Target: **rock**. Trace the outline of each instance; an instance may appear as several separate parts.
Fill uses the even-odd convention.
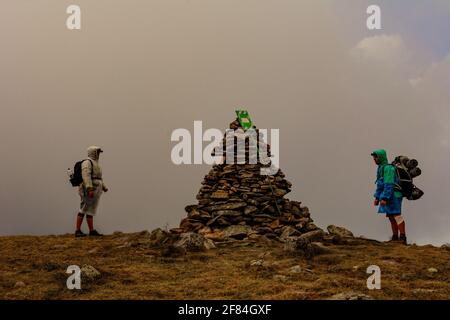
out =
[[[94,254],[98,252],[100,250],[98,248],[94,248],[88,251],[89,254]]]
[[[261,235],[256,233],[250,233],[248,236],[248,240],[257,241],[261,238]]]
[[[205,238],[204,245],[206,250],[215,249],[216,247],[216,246],[213,240]]]
[[[179,247],[184,249],[187,251],[202,251],[210,249],[215,247],[214,243],[209,239],[207,239],[203,236],[200,234],[192,232],[188,232],[180,235],[180,239],[174,243],[174,247]]]
[[[188,213],[190,213],[197,208],[197,205],[189,205],[185,207],[185,211]]]
[[[305,231],[308,232],[320,229],[313,223],[309,223],[305,226],[307,227],[304,227]]]
[[[204,236],[207,234],[213,233],[212,232],[211,228],[207,227],[205,227],[201,228],[199,231],[198,229],[198,233]]]
[[[229,198],[229,196],[228,192],[222,191],[215,191],[217,192],[213,192],[211,196],[212,199],[225,199]]]
[[[185,218],[181,220],[180,224],[180,228],[183,230],[194,230],[196,229],[193,223],[191,222],[195,221],[194,219],[189,217],[190,218]]]
[[[292,253],[296,252],[297,248],[297,243],[298,237],[290,237],[286,238],[284,243],[283,250],[288,252]]]
[[[283,275],[274,275],[273,278],[274,280],[282,282],[286,282],[287,281],[287,277]]]
[[[365,294],[354,292],[350,291],[350,292],[341,293],[333,295],[332,297],[327,300],[374,300],[373,298]]]
[[[248,215],[257,211],[257,207],[255,206],[250,206],[252,205],[245,207],[244,212],[245,215]]]
[[[307,238],[297,237],[288,237],[285,242],[283,250],[287,252],[293,254],[299,254],[304,256],[309,259],[309,258],[313,257],[315,253],[313,247],[310,242]]]
[[[164,257],[168,257],[173,258],[182,256],[186,254],[186,250],[185,248],[180,246],[176,246],[172,244],[168,244],[164,246],[162,251],[161,254]]]
[[[220,210],[215,213],[219,216],[226,217],[236,217],[241,216],[241,213],[239,211],[233,210]]]
[[[21,281],[17,281],[14,286],[14,288],[18,288],[25,287],[26,285],[25,283]]]
[[[432,274],[437,273],[438,273],[438,269],[431,267],[432,268],[428,268],[427,271]]]
[[[430,289],[416,288],[418,289],[414,289],[411,291],[415,294],[429,294],[435,292],[436,292],[436,290]]]
[[[125,242],[119,246],[117,246],[118,249],[127,248],[128,248],[132,246],[131,242],[125,241],[127,242]]]
[[[354,237],[353,233],[346,229],[345,228],[333,225],[329,225],[327,228],[329,234],[344,238],[350,237],[352,238]]]
[[[290,226],[286,226],[281,229],[282,231],[280,236],[279,239],[284,242],[287,238],[293,236],[298,236],[302,234],[297,230],[294,228]]]
[[[278,197],[280,197],[284,196],[287,192],[286,190],[279,189],[275,189],[274,191],[274,195]]]
[[[279,219],[277,219],[273,221],[269,226],[270,229],[275,229],[279,227],[280,226],[280,222]]]
[[[138,235],[139,237],[144,238],[149,238],[151,234],[150,233],[148,230],[143,230],[139,232]]]
[[[263,259],[267,257],[271,257],[272,256],[271,252],[267,251],[265,252],[264,252],[258,255],[258,258]]]
[[[162,228],[157,228],[150,233],[149,238],[153,243],[157,244],[161,244],[165,242],[170,236],[170,233],[166,231],[161,229]]]
[[[224,232],[220,230],[216,230],[216,231],[204,234],[204,237],[211,240],[216,242],[220,242],[225,240],[225,236]]]
[[[101,275],[101,274],[97,269],[90,265],[85,264],[85,265],[82,266],[80,270],[81,272],[82,279],[94,280],[100,277]]]
[[[258,246],[265,245],[270,245],[275,241],[270,238],[269,238],[265,235],[261,235],[258,239]],[[275,236],[276,238],[276,235]]]
[[[250,266],[257,267],[269,268],[275,265],[277,265],[277,263],[275,262],[272,263],[272,262],[264,260],[265,259],[254,259],[256,260],[251,260],[250,265]]]
[[[441,248],[443,249],[450,250],[450,243],[446,243],[442,245]]]
[[[314,256],[322,254],[329,254],[335,252],[331,249],[320,242],[309,242],[309,240],[299,237],[289,237],[285,243],[284,247],[284,251],[295,254],[299,254],[305,256],[308,260]]]
[[[325,233],[323,230],[319,229],[318,230],[310,231],[301,235],[299,238],[310,241],[311,242],[315,241],[319,241],[323,239],[325,235]]]
[[[277,234],[273,233],[268,233],[264,234],[264,237],[270,240],[273,240],[277,238]]]
[[[227,203],[218,205],[214,205],[209,207],[204,208],[209,211],[230,210],[233,210],[246,207],[248,205],[244,202],[230,202],[232,203]]]
[[[262,266],[264,261],[263,259],[259,259],[257,260],[253,260],[250,262],[250,266]]]
[[[180,234],[184,232],[185,230],[181,228],[172,228],[169,230],[170,234]]]
[[[224,236],[227,237],[238,239],[242,239],[246,237],[252,230],[253,229],[249,226],[243,225],[232,225],[224,229]]]
[[[295,273],[293,274],[300,273],[302,272],[302,268],[298,265],[296,265],[290,268],[289,269],[289,273]]]

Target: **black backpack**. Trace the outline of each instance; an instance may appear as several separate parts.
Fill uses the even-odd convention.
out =
[[[403,196],[409,200],[417,200],[423,196],[424,192],[415,186],[413,182],[413,179],[419,176],[422,172],[418,165],[418,161],[415,159],[410,159],[405,156],[397,156],[391,164],[396,170],[396,175],[398,179],[398,184],[396,184],[395,189],[401,192]]]
[[[92,168],[93,168],[93,164],[91,160],[89,159],[83,159],[85,160],[81,160],[75,163],[74,167],[73,172],[70,176],[69,180],[72,186],[75,187],[81,185],[83,181],[82,174],[82,163],[87,160],[89,160],[91,163]],[[93,169],[91,172],[91,176],[92,174],[92,173]]]

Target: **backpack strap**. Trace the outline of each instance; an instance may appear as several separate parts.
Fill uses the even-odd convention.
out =
[[[403,193],[404,190],[402,189],[401,184],[402,181],[410,181],[413,187],[415,187],[408,171],[401,162],[396,162],[399,163],[399,166],[392,164],[394,167],[396,175],[397,183],[394,184],[394,189]],[[408,175],[409,179],[406,180],[401,178],[399,171],[399,167]]]
[[[391,164],[384,164],[386,165],[381,165],[379,169],[380,172],[376,172],[379,173],[379,177],[376,178],[384,178],[384,170],[386,166],[393,165]]]
[[[402,192],[402,189],[400,185],[400,177],[397,166],[393,165],[396,173],[397,183],[394,183],[394,189],[398,191]]]
[[[91,164],[91,181],[93,178],[93,163],[91,159],[87,158],[88,159],[84,159],[83,162],[85,161],[89,161]]]

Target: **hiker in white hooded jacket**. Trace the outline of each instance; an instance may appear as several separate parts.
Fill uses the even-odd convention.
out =
[[[99,162],[99,156],[103,151],[100,147],[94,146],[90,146],[87,150],[88,159],[84,160],[81,165],[83,182],[79,187],[79,193],[81,201],[80,208],[77,217],[75,237],[82,237],[87,236],[81,230],[81,226],[85,215],[89,229],[89,236],[103,236],[94,229],[93,220],[96,213],[100,198],[103,192],[107,192],[108,190],[102,179],[102,171]]]

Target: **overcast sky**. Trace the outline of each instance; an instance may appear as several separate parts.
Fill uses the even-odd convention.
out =
[[[105,180],[111,191],[102,197],[96,221],[98,229],[106,233],[118,230],[130,232],[163,226],[176,227],[185,214],[183,206],[196,203],[195,196],[209,167],[205,165],[175,166],[170,159],[172,130],[179,128],[193,129],[193,120],[202,120],[205,128],[225,129],[234,118],[234,109],[246,107],[258,128],[280,128],[280,166],[294,186],[289,198],[301,201],[310,208],[313,218],[321,228],[333,223],[351,229],[355,234],[385,240],[390,234],[389,224],[371,205],[376,169],[370,156],[372,149],[386,148],[391,159],[400,153],[417,158],[423,171],[415,183],[426,192],[419,201],[403,203],[407,230],[410,242],[439,244],[450,241],[450,179],[448,167],[450,159],[450,2],[446,0],[409,0],[381,1],[319,0],[309,1],[267,0],[75,1],[47,0],[31,1],[7,0],[0,3],[0,138],[2,149],[0,172],[0,235],[72,233],[79,200],[75,190],[67,182],[66,169],[84,157],[88,145],[100,145],[104,150],[101,160]],[[75,2],[82,11],[82,31],[70,31],[65,27],[66,7]],[[382,11],[382,30],[370,31],[366,28],[366,7],[378,3]]]

